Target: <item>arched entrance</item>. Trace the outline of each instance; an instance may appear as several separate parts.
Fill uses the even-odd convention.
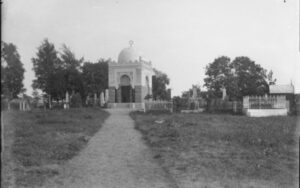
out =
[[[121,95],[121,102],[123,103],[127,103],[132,102],[131,95],[132,90],[131,92],[131,90],[130,77],[126,75],[123,75],[120,79]]]

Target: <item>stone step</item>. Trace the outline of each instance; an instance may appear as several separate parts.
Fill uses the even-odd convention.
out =
[[[143,109],[143,105],[144,107],[143,103],[109,103],[108,106],[110,108],[126,108],[140,110],[138,109]]]

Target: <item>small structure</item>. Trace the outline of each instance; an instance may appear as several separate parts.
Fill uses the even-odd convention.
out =
[[[270,95],[268,96],[245,96],[243,99],[243,110],[246,115],[252,117],[277,116],[286,116],[288,113],[289,106],[289,102],[286,100],[285,96],[274,96]]]
[[[108,103],[109,99],[109,90],[107,89],[105,89],[105,103]]]
[[[254,117],[271,116],[286,116],[291,110],[295,104],[295,100],[294,89],[293,83],[289,85],[270,85],[269,88],[269,95],[261,96],[245,96],[243,99],[243,109],[244,113],[248,116]]]
[[[108,107],[114,107],[139,108],[143,108],[143,104],[147,95],[152,95],[152,76],[155,76],[154,71],[152,67],[152,63],[142,58],[142,56],[137,52],[133,46],[133,41],[130,41],[130,46],[123,49],[120,53],[118,57],[118,62],[109,62],[109,92]]]
[[[105,104],[104,94],[105,93],[101,92],[100,97],[100,105],[102,108]]]
[[[284,96],[285,98],[289,103],[289,107],[288,111],[290,111],[293,107],[295,104],[295,97],[294,90],[295,90],[293,85],[292,83],[289,85],[270,85],[269,88],[269,92],[271,96]]]

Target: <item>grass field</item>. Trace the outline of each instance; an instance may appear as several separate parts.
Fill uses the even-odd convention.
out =
[[[2,121],[4,133],[3,136],[4,140],[3,144],[4,146],[2,162],[4,166],[2,173],[2,187],[16,186],[29,187],[42,186],[45,179],[59,174],[59,166],[78,154],[78,153],[87,143],[90,138],[100,129],[103,122],[108,117],[108,113],[98,108],[77,108],[79,109],[45,111],[41,110],[36,110],[28,112],[2,112]]]
[[[235,187],[298,187],[298,147],[298,138],[295,133],[297,125],[297,117],[277,117],[251,118],[242,116],[207,114],[161,114],[133,112],[131,116],[136,121],[136,127],[143,135],[143,137],[154,152],[154,156],[165,170],[174,178],[181,187],[224,187],[228,188]]]

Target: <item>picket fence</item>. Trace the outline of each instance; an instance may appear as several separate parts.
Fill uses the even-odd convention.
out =
[[[158,100],[154,101],[147,101],[144,103],[145,105],[144,111],[146,112],[149,111],[168,111],[173,112],[173,102],[171,101],[163,101]]]
[[[243,104],[242,101],[228,101],[220,99],[212,99],[209,103],[208,107],[207,105],[207,110],[210,112],[226,112],[241,113],[243,108]]]
[[[247,96],[243,97],[243,108],[246,109],[285,109],[285,108],[289,109],[289,103],[286,99],[286,96],[282,95],[277,95],[279,96]]]

